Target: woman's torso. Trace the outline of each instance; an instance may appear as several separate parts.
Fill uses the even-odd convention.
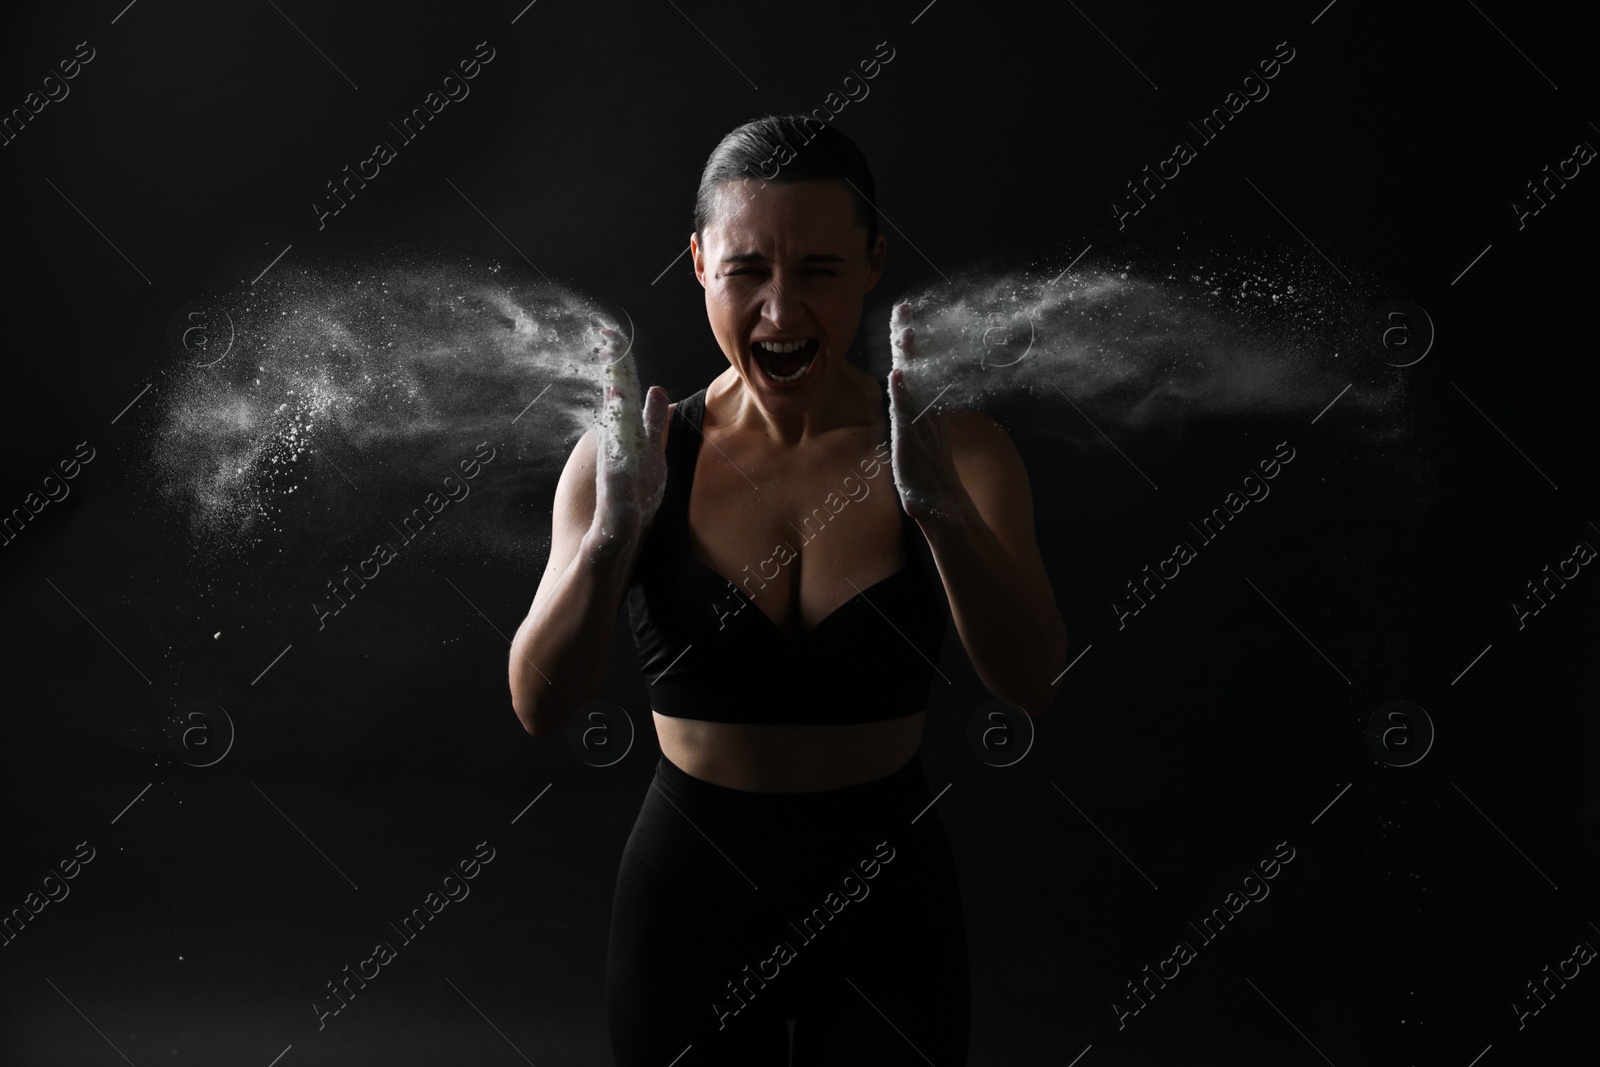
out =
[[[732,369],[713,381],[706,394],[706,408],[688,507],[689,542],[696,559],[722,574],[737,574],[752,561],[770,557],[775,543],[794,540],[793,525],[839,484],[839,471],[849,471],[888,437],[880,386],[874,378],[843,364],[840,369],[861,420],[795,447],[780,446],[758,433],[728,427],[736,391],[745,387]],[[663,755],[693,777],[737,789],[758,792],[806,792],[839,788],[884,777],[903,767],[920,746],[925,711],[874,722],[818,724],[729,723],[652,713]],[[888,470],[883,492],[873,492],[842,511],[832,524],[761,588],[751,590],[752,610],[762,610],[786,638],[798,638],[870,584],[894,574],[910,551],[902,533],[901,506]]]

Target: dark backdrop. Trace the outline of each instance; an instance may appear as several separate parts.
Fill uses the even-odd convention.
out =
[[[1185,244],[1314,247],[1427,310],[1437,343],[1405,376],[1404,444],[1370,448],[1336,406],[1319,422],[1213,419],[1119,441],[1160,493],[1114,457],[1045,452],[1028,433],[1061,409],[1019,408],[1007,421],[1033,476],[1040,539],[1077,659],[1024,761],[988,767],[966,743],[969,716],[987,700],[952,633],[923,752],[960,863],[974,967],[973,1063],[1534,1063],[1589,1040],[1600,978],[1561,962],[1599,939],[1594,644],[1598,579],[1583,568],[1520,627],[1511,602],[1582,542],[1600,546],[1592,438],[1595,179],[1587,165],[1520,228],[1511,202],[1582,140],[1599,146],[1591,26],[1565,8],[1521,9],[1503,3],[1190,5],[897,3],[204,4],[15,6],[5,17],[0,105],[12,109],[84,40],[95,58],[0,151],[6,211],[6,510],[87,439],[95,460],[3,550],[7,826],[0,909],[67,888],[0,947],[0,1061],[38,1063],[605,1063],[603,956],[615,865],[658,753],[623,617],[604,690],[643,731],[615,767],[587,766],[561,738],[528,739],[505,694],[505,643],[531,602],[545,544],[535,523],[517,568],[466,558],[418,566],[383,589],[364,621],[306,639],[303,594],[235,581],[232,595],[200,599],[192,577],[206,565],[146,494],[148,413],[173,367],[163,338],[174,310],[213,287],[398,243],[498,261],[626,305],[641,332],[640,373],[682,397],[722,367],[683,248],[699,169],[721,133],[758,114],[812,107],[883,40],[897,56],[839,122],[869,153],[895,249],[872,322],[893,296],[967,265],[1100,265]],[[1285,437],[1297,445],[1296,487],[1218,543],[1121,631],[1109,602],[1240,471]],[[1110,203],[1180,130],[1286,39],[1294,65],[1124,231]],[[320,231],[310,201],[480,40],[496,53],[462,100]],[[495,850],[471,888],[321,1031],[308,1005],[482,840]],[[196,699],[227,710],[233,747],[206,768],[179,759],[164,724]],[[1190,929],[1282,842],[1294,857],[1213,944]],[[1182,939],[1199,953],[1135,1015],[1127,987]],[[1409,709],[1373,741],[1373,711],[1398,699]],[[44,882],[86,842],[71,881]]]

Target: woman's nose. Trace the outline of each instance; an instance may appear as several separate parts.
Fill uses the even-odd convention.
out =
[[[792,288],[781,279],[774,278],[767,286],[763,296],[762,316],[780,330],[785,329],[801,317],[803,313],[801,303]]]

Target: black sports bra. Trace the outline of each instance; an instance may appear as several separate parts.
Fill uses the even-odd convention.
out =
[[[902,519],[904,561],[898,570],[839,606],[797,640],[786,637],[740,586],[695,558],[686,516],[701,440],[706,388],[677,403],[666,445],[667,475],[663,498],[643,541],[626,597],[640,667],[655,711],[671,716],[721,722],[815,724],[888,720],[923,710],[948,624],[948,602],[921,530],[896,500]],[[896,493],[886,441],[876,455],[839,479],[847,497],[832,492],[813,514],[828,519],[872,491]],[[746,568],[742,583],[763,582],[761,571],[793,560],[799,548],[785,540],[789,553]],[[812,518],[803,522],[806,539],[817,537],[823,525]],[[883,393],[887,426],[888,390]]]

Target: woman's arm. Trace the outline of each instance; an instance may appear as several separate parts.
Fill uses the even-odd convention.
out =
[[[981,681],[996,696],[1035,716],[1044,712],[1054,700],[1068,649],[1067,633],[1036,543],[1031,488],[1023,460],[1005,431],[986,414],[958,408],[946,414],[950,451],[962,490],[947,495],[935,514],[918,518],[943,580],[958,633]]]
[[[510,645],[509,678],[513,709],[526,731],[537,738],[563,730],[572,713],[596,696],[602,681],[610,642],[621,601],[631,576],[638,546],[603,537],[595,521],[597,433],[590,429],[579,439],[561,475],[555,495],[549,560],[531,606]]]

